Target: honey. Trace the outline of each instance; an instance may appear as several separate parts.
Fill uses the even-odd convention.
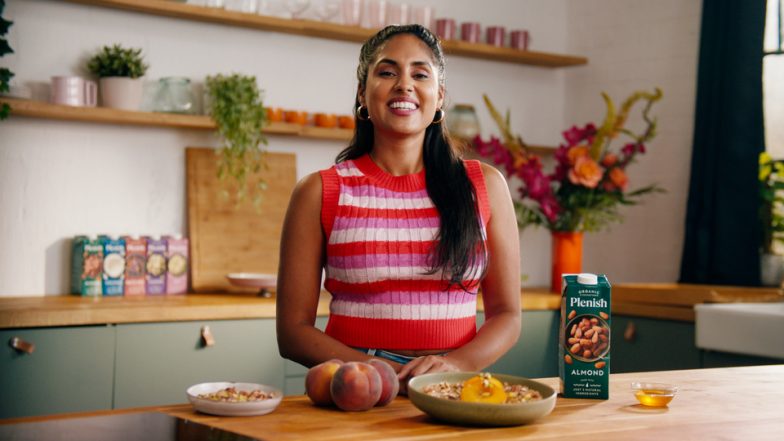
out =
[[[654,407],[666,407],[671,400],[673,399],[674,395],[672,391],[653,389],[643,389],[635,391],[635,396],[642,405]]]

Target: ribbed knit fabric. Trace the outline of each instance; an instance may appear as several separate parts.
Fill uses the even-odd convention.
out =
[[[443,280],[441,273],[427,275],[430,251],[440,226],[439,215],[426,190],[424,171],[407,176],[393,176],[378,167],[367,154],[354,160],[347,160],[321,172],[323,193],[321,220],[327,236],[326,288],[332,295],[329,318],[326,333],[349,346],[385,349],[452,349],[462,345],[474,338],[478,280],[467,281],[468,292]],[[490,211],[483,175],[478,161],[464,161],[467,173],[476,190],[484,237]],[[483,256],[478,262],[485,264]],[[475,274],[482,274],[481,267]]]

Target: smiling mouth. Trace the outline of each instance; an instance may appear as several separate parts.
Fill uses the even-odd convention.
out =
[[[396,101],[389,104],[390,109],[409,110],[416,110],[418,107],[418,105],[412,102],[404,101]]]

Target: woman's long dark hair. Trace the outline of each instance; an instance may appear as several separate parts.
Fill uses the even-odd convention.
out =
[[[444,123],[433,123],[426,130],[423,147],[423,160],[426,173],[426,186],[428,194],[439,212],[441,224],[437,239],[437,245],[431,256],[429,274],[441,271],[451,284],[457,284],[466,289],[464,281],[481,278],[479,270],[486,267],[482,264],[486,254],[476,192],[468,176],[455,144],[450,138]],[[416,36],[430,48],[438,69],[439,84],[443,86],[445,65],[443,51],[437,38],[425,27],[415,24],[399,26],[387,26],[365,42],[361,49],[357,71],[358,90],[365,90],[369,69],[383,46],[392,37],[401,34],[410,34]],[[336,162],[355,159],[371,151],[374,144],[374,134],[372,122],[368,119],[361,119],[355,113],[355,131],[349,146],[338,154]],[[357,95],[354,108],[357,109],[360,103]]]

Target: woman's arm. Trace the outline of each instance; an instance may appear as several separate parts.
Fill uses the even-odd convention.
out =
[[[337,358],[344,361],[367,361],[372,357],[355,350],[328,336],[314,326],[320,293],[322,269],[325,257],[325,239],[320,220],[322,189],[321,177],[317,172],[306,177],[297,184],[292,195],[284,222],[281,242],[276,305],[276,319],[278,345],[281,356],[309,367],[332,358]],[[397,370],[401,367],[396,364],[392,366]]]
[[[478,371],[486,368],[508,351],[516,342],[519,336],[521,323],[520,294],[520,268],[519,233],[514,209],[506,180],[498,170],[491,166],[482,164],[491,210],[491,218],[487,228],[487,246],[489,257],[487,273],[482,283],[482,297],[485,314],[485,322],[472,341],[444,356],[429,356],[417,358],[403,367],[399,373],[401,379],[430,372],[451,371]]]

